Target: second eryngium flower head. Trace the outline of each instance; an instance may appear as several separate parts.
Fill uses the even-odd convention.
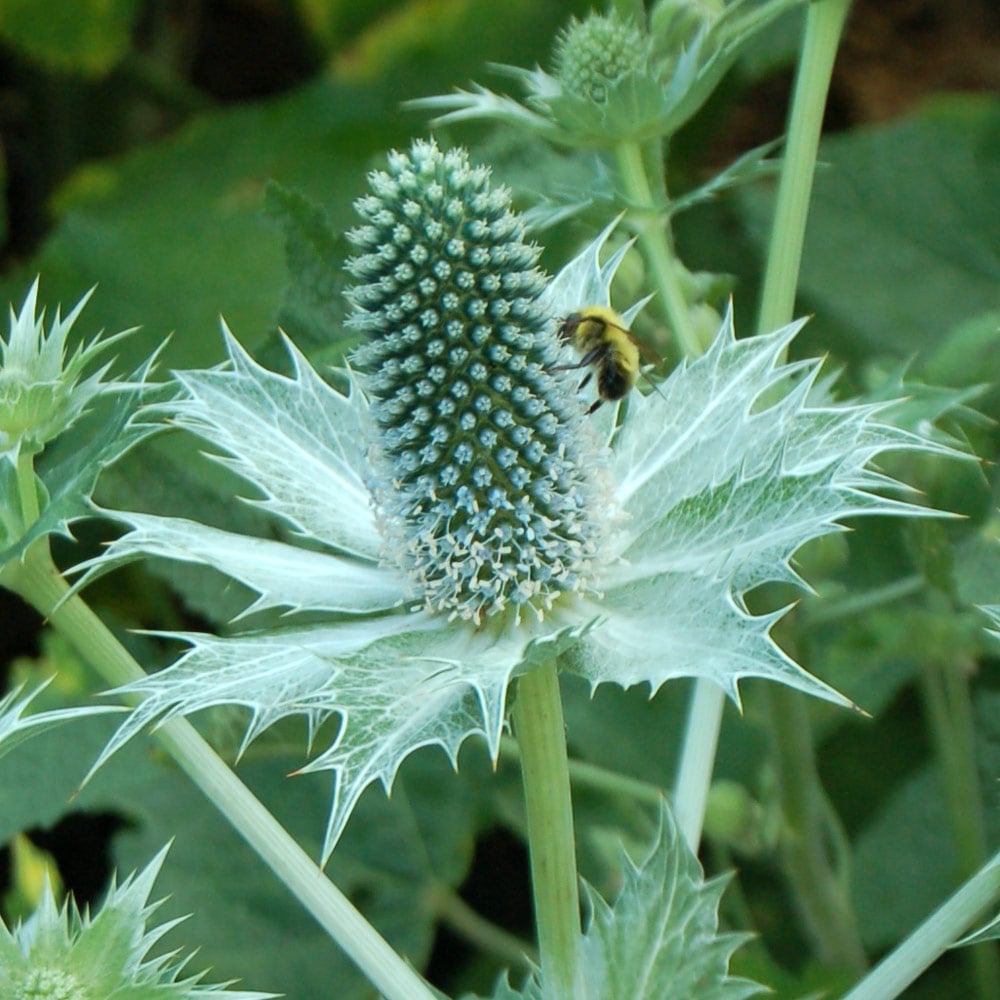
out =
[[[36,278],[26,297],[19,314],[10,309],[10,331],[6,340],[0,335],[0,459],[15,461],[20,454],[34,455],[42,451],[46,445],[73,424],[98,395],[116,391],[120,384],[104,378],[111,364],[105,364],[84,378],[84,372],[102,352],[133,331],[125,331],[110,337],[97,337],[88,345],[68,351],[67,337],[93,291],[88,292],[64,319],[58,309],[46,333],[44,308],[36,317],[38,282]]]

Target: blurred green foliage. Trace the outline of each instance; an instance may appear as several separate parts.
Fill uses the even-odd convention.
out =
[[[379,155],[427,131],[427,122],[398,103],[483,79],[487,61],[545,65],[556,29],[584,3],[466,0],[347,2],[138,4],[131,0],[0,0],[0,54],[7,90],[0,182],[6,192],[0,298],[18,304],[39,272],[42,302],[69,304],[97,283],[80,334],[143,325],[121,350],[121,367],[133,366],[169,336],[163,368],[209,366],[222,358],[219,315],[262,362],[284,365],[279,325],[317,362],[337,361],[345,348],[339,278],[352,202]],[[800,286],[799,311],[815,314],[796,349],[830,354],[852,392],[877,394],[889,380],[979,389],[967,403],[990,419],[945,422],[983,458],[982,465],[914,461],[903,474],[940,507],[965,514],[919,536],[880,521],[858,525],[838,551],[809,554],[813,587],[779,632],[803,663],[875,715],[874,722],[813,705],[823,781],[853,851],[853,896],[872,958],[894,943],[955,886],[970,862],[958,856],[938,744],[947,738],[926,708],[938,676],[961,676],[976,725],[967,732],[979,770],[984,847],[997,848],[998,659],[974,605],[1000,602],[1000,551],[997,515],[1000,390],[1000,98],[952,93],[929,102],[902,120],[830,135],[822,148]],[[89,811],[119,817],[111,855],[124,871],[141,865],[170,837],[177,838],[157,888],[196,915],[185,931],[217,978],[239,976],[247,988],[280,991],[293,1000],[371,995],[340,956],[171,766],[138,744],[74,797],[111,724],[97,718],[36,741],[0,764],[0,842]],[[493,776],[470,749],[458,777],[431,751],[409,763],[391,802],[369,791],[330,873],[417,966],[431,955],[438,915],[427,901],[434,886],[462,886],[477,850],[497,849],[483,831],[521,831],[519,790],[508,768]],[[746,716],[727,715],[716,773],[748,790],[761,825],[746,856],[708,849],[707,863],[741,868],[734,924],[751,914],[762,938],[743,973],[767,976],[781,998],[843,984],[786,935],[795,918],[769,853],[775,819],[767,721],[759,686],[747,685]],[[682,728],[684,685],[649,700],[645,691],[587,693],[570,686],[566,700],[570,744],[578,759],[668,789]],[[689,268],[731,273],[738,329],[751,330],[774,191],[768,178],[686,211],[678,220],[678,251]],[[167,438],[106,477],[105,495],[123,505],[176,513],[210,509],[218,522],[255,524],[253,511],[232,501],[233,484]],[[168,628],[226,621],[235,600],[217,581],[173,566],[122,584],[104,580],[91,596],[105,617],[125,627]],[[241,772],[316,854],[329,792],[320,778],[285,778],[301,761],[302,733],[288,734],[290,748],[272,740],[251,749]],[[679,177],[699,177],[712,134],[753,83],[788,66],[790,21],[756,43],[752,58],[677,142]],[[641,840],[654,809],[583,785],[578,804],[584,875],[609,892],[617,877],[607,831]],[[503,137],[471,126],[438,137],[468,144],[522,195],[581,177],[580,163],[510,147]],[[433,967],[443,989],[486,988],[497,967],[458,949]],[[493,918],[528,936],[513,895],[526,896],[522,866],[483,905]],[[909,997],[965,996],[960,959],[950,955]],[[575,243],[582,228],[564,225],[544,234],[554,254]],[[286,256],[315,279],[289,285]],[[164,649],[141,639],[147,664],[164,658]],[[84,550],[102,539],[98,528],[81,533]],[[100,859],[106,845],[72,847]],[[0,610],[12,620],[24,611],[8,602]]]

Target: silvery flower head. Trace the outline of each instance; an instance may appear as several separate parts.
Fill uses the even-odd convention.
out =
[[[487,168],[471,166],[464,151],[440,152],[433,143],[416,142],[409,154],[391,154],[388,171],[370,177],[373,193],[356,204],[366,222],[348,235],[360,252],[347,265],[357,283],[348,295],[356,308],[354,322],[370,339],[354,360],[361,368],[377,436],[371,446],[373,495],[390,557],[410,576],[414,593],[425,607],[477,623],[512,607],[515,622],[526,607],[542,615],[563,592],[577,590],[588,576],[602,528],[600,509],[606,502],[600,483],[596,437],[584,428],[580,408],[563,378],[551,371],[559,355],[552,315],[543,306],[544,277],[535,267],[538,249],[524,241],[524,228],[503,188],[491,188]]]

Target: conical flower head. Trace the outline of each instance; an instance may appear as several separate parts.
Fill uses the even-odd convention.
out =
[[[573,18],[557,39],[554,55],[555,75],[567,93],[601,104],[608,100],[608,88],[628,74],[642,72],[646,59],[646,45],[643,35],[632,21],[622,21],[614,15],[605,16],[592,14],[583,21]]]
[[[365,223],[349,235],[360,253],[348,263],[356,284],[348,294],[356,310],[353,322],[370,337],[357,356],[378,437],[373,448],[374,494],[388,553],[408,572],[425,607],[478,622],[508,608],[517,618],[526,606],[542,614],[562,592],[580,588],[595,550],[600,521],[594,509],[602,494],[593,471],[598,464],[581,412],[563,374],[550,371],[558,355],[553,320],[539,303],[546,281],[536,268],[537,248],[524,242],[523,223],[511,212],[509,191],[490,187],[489,169],[471,166],[464,150],[440,151],[433,143],[417,141],[408,153],[391,153],[388,171],[370,175],[372,193],[355,204]]]

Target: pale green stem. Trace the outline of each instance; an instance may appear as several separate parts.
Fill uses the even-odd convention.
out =
[[[776,683],[768,687],[775,744],[775,753],[785,827],[780,841],[781,860],[794,892],[803,923],[803,928],[819,961],[859,974],[867,968],[867,961],[846,884],[833,869],[829,855],[832,838],[828,830],[829,814],[816,766],[811,725],[803,694]]]
[[[39,512],[36,483],[32,456],[22,453],[18,456],[17,469],[17,484],[20,504],[21,526],[33,525],[38,518]]]
[[[628,797],[644,804],[659,808],[665,796],[664,789],[656,784],[627,776],[604,767],[570,758],[568,765],[571,783],[574,788],[582,788],[616,797]],[[521,762],[521,751],[516,741],[508,736],[501,739],[501,754],[504,759]]]
[[[948,814],[957,851],[960,876],[967,877],[983,864],[987,853],[987,838],[983,820],[983,807],[977,775],[973,714],[967,679],[961,663],[949,663],[942,666],[925,666],[921,673],[921,689],[937,758],[940,765],[948,803]],[[987,944],[968,949],[966,953],[979,997],[1000,997],[1000,968],[995,947]]]
[[[154,736],[205,795],[388,1000],[435,1000],[422,979],[381,937],[185,719],[173,719],[161,724]],[[143,671],[89,607],[77,596],[66,598],[69,588],[48,557],[45,539],[33,547],[22,564],[5,566],[2,581],[26,599],[72,642],[83,657],[114,687],[145,678]]]
[[[725,696],[722,687],[710,681],[698,680],[695,685],[691,704],[688,714],[682,754],[675,782],[673,800],[674,814],[679,828],[692,852],[697,853],[702,831],[723,712]]]
[[[803,244],[824,113],[833,66],[841,33],[850,5],[850,0],[818,0],[808,6],[802,55],[795,85],[783,164],[768,250],[758,329],[762,333],[778,328],[792,319]]]
[[[545,996],[554,1000],[571,1000],[584,995],[577,952],[582,934],[571,800],[565,733],[558,676],[554,661],[525,673],[518,680],[513,713],[514,730],[520,749],[536,923]]]
[[[759,330],[765,332],[791,320],[802,244],[824,106],[839,36],[849,5],[849,0],[818,0],[808,6],[802,54],[790,115],[790,123],[766,272]],[[687,810],[707,801],[707,794],[690,785],[709,781],[716,751],[714,742],[710,745],[703,734],[719,732],[723,700],[707,691],[713,682],[699,678],[688,722],[675,794],[677,819],[684,830],[701,830],[702,818],[686,815]]]
[[[693,328],[667,226],[653,210],[653,194],[641,147],[633,143],[623,143],[615,150],[624,192],[639,210],[648,209],[648,218],[642,222],[638,231],[639,242],[663,301],[663,307],[682,357],[693,357],[701,353],[702,348]],[[674,814],[686,842],[696,853],[701,831],[722,714],[723,694],[715,684],[703,681],[696,685],[674,797]],[[658,182],[657,189],[665,191],[665,186]]]
[[[700,354],[701,347],[693,328],[666,222],[661,219],[653,204],[653,191],[646,171],[642,148],[638,143],[624,142],[617,146],[615,152],[623,190],[633,207],[631,214],[637,229],[638,240],[661,298],[664,310],[681,354],[687,358]]]
[[[997,854],[892,952],[844,996],[841,1000],[889,1000],[900,995],[956,941],[982,912],[1000,897],[1000,854]]]

